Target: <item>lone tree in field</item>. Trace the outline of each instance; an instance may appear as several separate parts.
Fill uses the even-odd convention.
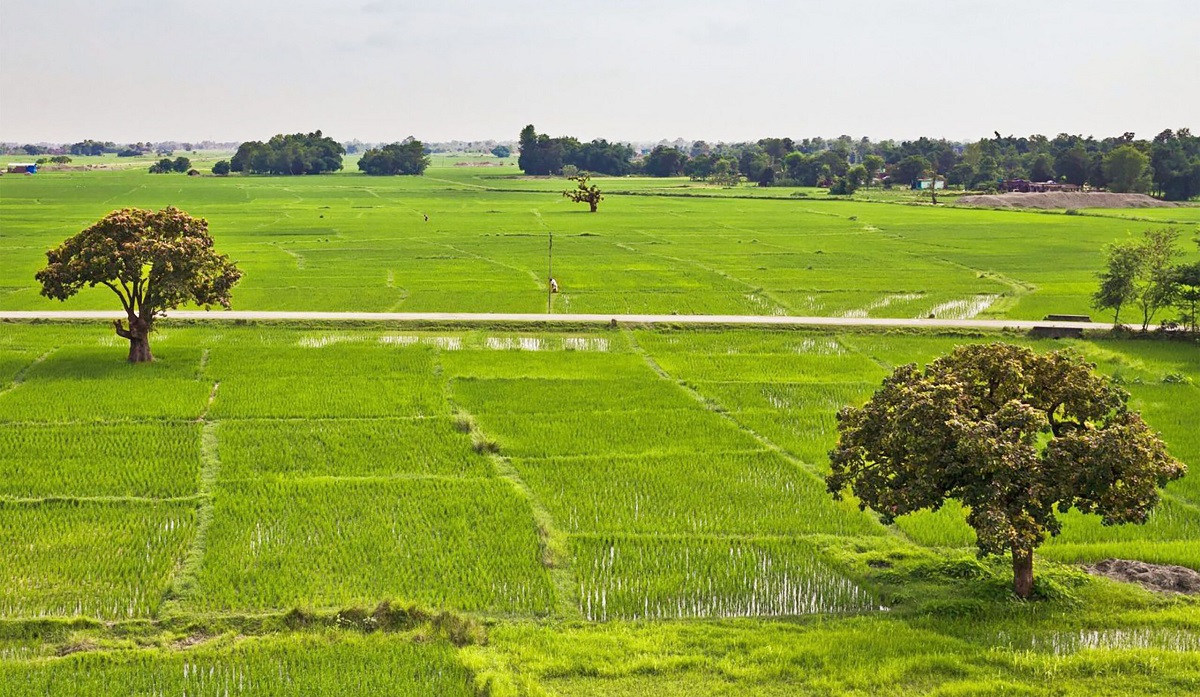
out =
[[[156,317],[187,302],[207,307],[217,304],[229,309],[231,289],[243,274],[226,256],[216,253],[204,219],[197,219],[172,206],[159,211],[128,209],[115,211],[47,253],[48,265],[34,276],[42,285],[41,294],[49,298],[67,300],[83,287],[106,286],[119,297],[128,319],[128,328],[119,320],[114,322],[116,333],[130,342],[128,361],[135,363],[152,361],[149,338]]]
[[[844,408],[838,415],[839,443],[830,453],[832,472],[825,481],[835,498],[847,486],[860,501],[860,508],[872,507],[888,524],[898,516],[924,509],[938,510],[948,499],[956,499],[969,509],[967,522],[975,529],[980,555],[1012,553],[1015,594],[1027,599],[1033,592],[1033,551],[1048,538],[1058,534],[1062,525],[1055,514],[1072,508],[1101,515],[1105,524],[1144,523],[1159,498],[1158,488],[1186,473],[1186,466],[1170,457],[1163,442],[1127,405],[1128,395],[1076,355],[1062,351],[1045,354],[1003,343],[962,346],[920,370],[912,364],[897,368],[863,408]]]
[[[576,203],[581,203],[585,202],[589,204],[591,213],[597,212],[598,203],[603,200],[599,187],[595,185],[589,185],[590,175],[585,172],[569,179],[577,183],[576,189],[563,190],[563,195]]]

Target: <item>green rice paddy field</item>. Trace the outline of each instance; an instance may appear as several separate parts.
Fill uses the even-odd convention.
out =
[[[727,190],[677,179],[600,179],[608,196],[595,216],[560,196],[565,180],[520,178],[513,166],[453,166],[475,160],[442,158],[422,177],[365,177],[347,160],[347,173],[314,177],[192,177],[148,174],[142,169],[71,171],[0,177],[0,309],[57,309],[64,306],[40,297],[32,278],[46,250],[115,208],[176,206],[208,220],[219,247],[246,271],[234,301],[239,309],[278,310],[536,312],[546,310],[547,235],[554,232],[554,274],[564,291],[553,300],[559,313],[752,314],[895,317],[1002,317],[1038,319],[1049,313],[1087,314],[1104,243],[1172,223],[1191,233],[1200,225],[1200,207],[1090,212],[1086,215],[895,205],[896,193],[868,190],[863,198],[892,197],[893,203],[829,200],[822,191],[746,186]],[[71,301],[76,309],[112,308],[107,291],[92,290]]]
[[[550,333],[498,329],[164,324],[155,338],[156,363],[132,367],[102,325],[0,324],[0,693],[16,695],[375,695],[1185,694],[1200,689],[1200,604],[1085,575],[1073,563],[1117,556],[1200,567],[1200,488],[1194,475],[1172,483],[1146,526],[1108,529],[1075,514],[1039,555],[1040,602],[1011,601],[1005,562],[975,559],[960,509],[912,516],[891,527],[825,494],[822,481],[838,406],[863,401],[893,365],[931,359],[959,343],[1005,339],[1047,350],[1062,344],[1013,335],[723,330],[626,329]],[[1097,339],[1069,344],[1126,384],[1149,421],[1193,470],[1200,461],[1200,351],[1179,342]]]
[[[1200,350],[1184,342],[1097,337],[1055,342],[1015,334],[622,327],[548,332],[530,328],[165,322],[152,339],[156,362],[130,367],[121,341],[102,323],[0,322],[0,695],[252,696],[257,695],[428,695],[564,697],[611,695],[1176,695],[1200,693],[1200,602],[1087,575],[1078,564],[1117,557],[1200,567]],[[829,200],[819,190],[714,188],[681,180],[607,180],[601,212],[590,216],[558,195],[562,180],[515,178],[514,167],[453,166],[476,158],[440,158],[424,177],[215,178],[97,169],[0,178],[0,309],[114,309],[114,298],[92,290],[64,305],[39,298],[32,277],[47,249],[116,207],[174,205],[209,219],[217,244],[247,272],[233,299],[238,310],[544,311],[547,232],[554,232],[555,311],[1041,318],[1046,313],[1087,313],[1102,244],[1164,223],[1195,231],[1200,208],[1052,213],[966,210],[860,200]],[[1171,484],[1147,525],[1111,528],[1075,513],[1037,555],[1038,602],[1014,601],[1005,560],[977,558],[960,508],[906,516],[890,526],[825,492],[823,480],[839,407],[863,402],[895,365],[928,361],[962,343],[1000,339],[1049,350],[1069,345],[1116,379],[1193,474]]]

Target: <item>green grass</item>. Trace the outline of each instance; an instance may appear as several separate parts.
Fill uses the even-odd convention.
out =
[[[929,360],[958,344],[1006,338],[1043,350],[1071,346],[1123,382],[1177,457],[1196,468],[1200,451],[1191,423],[1200,403],[1200,360],[1193,344],[1136,340],[1040,341],[999,334],[726,330],[521,331],[513,327],[427,330],[321,326],[196,326],[167,322],[154,338],[155,364],[131,367],[102,324],[0,324],[0,635],[0,684],[18,684],[22,694],[289,694],[607,695],[612,694],[1188,694],[1199,687],[1197,603],[1086,576],[1069,565],[1115,556],[1200,568],[1194,474],[1174,484],[1146,526],[1102,527],[1095,518],[1068,513],[1062,536],[1038,550],[1036,602],[1012,601],[1007,560],[976,560],[960,507],[902,517],[891,528],[824,491],[825,453],[836,439],[835,411],[866,400],[892,365]],[[370,609],[387,600],[453,613],[417,629],[379,628]]]
[[[198,484],[200,465],[200,428],[194,424],[178,422],[142,422],[138,423],[67,423],[5,424],[0,433],[0,497],[35,498],[62,496],[98,497],[150,497],[167,498],[193,495]]]
[[[563,530],[574,533],[625,533],[783,535],[826,533],[842,535],[880,535],[884,530],[848,505],[835,503],[825,492],[824,483],[769,450],[732,453],[701,452],[663,456],[571,457],[544,459],[513,459],[513,466]]]
[[[553,299],[556,312],[839,315],[908,317],[981,315],[1030,319],[1052,312],[1087,314],[1103,245],[1160,223],[1129,218],[1166,214],[1189,230],[1198,222],[1194,210],[1110,211],[1104,216],[894,205],[908,195],[869,191],[857,200],[825,200],[818,192],[744,186],[726,190],[675,179],[598,179],[607,196],[598,214],[590,215],[560,196],[565,180],[517,178],[511,168],[455,167],[449,157],[420,177],[366,177],[353,170],[322,177],[190,177],[146,174],[143,169],[52,172],[0,180],[0,246],[0,309],[113,309],[115,300],[106,289],[89,289],[65,305],[39,297],[33,278],[47,250],[115,208],[176,206],[209,220],[219,248],[232,256],[247,274],[233,296],[238,309],[540,312],[546,308],[546,231],[555,232],[554,273],[564,291]]]
[[[588,620],[605,621],[612,619],[655,620],[659,619],[793,616],[817,613],[855,612],[877,609],[878,603],[869,593],[833,568],[805,541],[722,538],[681,539],[625,536],[578,536],[571,541],[578,565],[580,611]]]
[[[149,617],[155,613],[195,531],[196,505],[191,502],[96,502],[65,500],[30,503],[0,503],[0,618],[84,616],[112,620]]]
[[[437,695],[469,697],[471,679],[447,643],[418,643],[406,637],[300,634],[291,636],[224,641],[183,651],[167,649],[74,654],[66,658],[23,662],[0,662],[0,682],[6,686],[5,694],[14,697],[39,697],[62,694],[87,695],[153,695],[176,694],[200,697],[305,695],[387,694],[399,697]]]
[[[234,480],[268,476],[306,477],[339,476],[375,477],[429,475],[485,477],[493,474],[490,464],[471,449],[471,441],[456,429],[450,418],[407,419],[271,419],[225,420],[219,425],[218,435],[222,480]]]
[[[319,479],[223,483],[217,493],[204,561],[197,571],[195,591],[182,599],[186,607],[203,611],[249,611],[300,606],[321,608],[373,604],[386,599],[464,610],[486,610],[497,614],[546,614],[552,603],[552,592],[540,563],[539,546],[526,505],[503,483],[492,480],[417,479]]]

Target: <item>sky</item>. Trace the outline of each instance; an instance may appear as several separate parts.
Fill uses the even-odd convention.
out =
[[[0,0],[0,141],[239,141],[319,129],[338,140],[513,140],[528,122],[547,134],[643,142],[677,138],[729,141],[776,137],[839,136],[904,139],[925,135],[961,140],[987,136],[1071,133],[1151,137],[1165,128],[1200,127],[1200,3],[1196,0],[957,0],[923,3],[898,0],[753,0],[749,2],[696,0],[435,0],[287,0]]]

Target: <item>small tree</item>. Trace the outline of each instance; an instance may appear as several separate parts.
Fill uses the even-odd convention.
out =
[[[1128,240],[1106,246],[1106,269],[1097,275],[1101,285],[1093,295],[1093,305],[1098,309],[1112,309],[1117,313],[1114,322],[1119,324],[1119,314],[1122,306],[1133,303],[1142,311],[1142,330],[1146,331],[1157,314],[1174,303],[1178,290],[1178,268],[1173,261],[1183,254],[1175,245],[1181,233],[1172,227],[1158,230],[1145,230],[1140,240]]]
[[[169,158],[164,158],[151,165],[148,169],[149,173],[160,173],[164,174],[174,172],[174,162]]]
[[[590,175],[585,172],[571,179],[577,183],[576,189],[563,190],[563,196],[568,198],[575,203],[589,203],[591,213],[597,212],[598,203],[603,200],[599,187],[593,184],[589,185],[590,179]]]
[[[130,341],[128,361],[135,363],[152,361],[148,337],[158,316],[189,301],[207,307],[216,304],[229,309],[231,289],[243,274],[226,256],[216,253],[204,219],[197,219],[178,209],[168,207],[158,211],[127,209],[112,212],[96,223],[47,252],[48,265],[36,273],[35,279],[42,284],[41,294],[49,298],[65,301],[84,287],[106,286],[119,297],[128,319],[128,329],[118,320],[114,322],[116,334]]]
[[[880,155],[870,154],[864,157],[862,163],[867,172],[867,176],[864,183],[865,186],[871,186],[875,178],[883,168],[885,161]]]
[[[489,152],[497,158],[506,158],[511,156],[511,147],[504,145],[498,145]]]
[[[1200,261],[1175,267],[1176,305],[1181,311],[1181,320],[1194,334],[1200,327],[1200,318],[1197,313],[1200,302]]]
[[[178,156],[172,163],[172,169],[178,173],[185,173],[192,168],[190,159],[184,156]]]
[[[1174,246],[1181,233],[1171,227],[1158,230],[1145,230],[1139,247],[1142,263],[1141,272],[1135,280],[1135,296],[1143,316],[1142,331],[1147,330],[1150,323],[1161,309],[1173,305],[1176,288],[1175,283],[1174,260],[1183,253]]]
[[[216,162],[212,168],[212,173],[219,176],[225,176],[229,174],[231,170],[230,162],[226,160],[221,160]]]
[[[1163,442],[1127,405],[1128,395],[1076,355],[1063,351],[1040,355],[1024,347],[997,343],[961,346],[921,370],[911,364],[898,368],[862,408],[844,408],[838,415],[839,443],[830,453],[832,472],[826,479],[828,490],[836,497],[848,486],[864,509],[870,506],[888,524],[899,516],[924,509],[937,510],[950,498],[968,507],[967,521],[975,531],[980,555],[1012,553],[1015,594],[1027,599],[1033,592],[1033,551],[1049,536],[1058,535],[1062,525],[1055,514],[1072,508],[1102,516],[1104,524],[1144,523],[1159,498],[1158,488],[1184,475],[1187,467],[1170,456]]]
[[[1136,299],[1136,281],[1143,273],[1144,262],[1140,244],[1132,240],[1122,241],[1105,246],[1106,262],[1106,269],[1097,275],[1101,285],[1093,295],[1093,307],[1102,310],[1110,309],[1114,311],[1114,326],[1120,324],[1119,318],[1122,307]]]

